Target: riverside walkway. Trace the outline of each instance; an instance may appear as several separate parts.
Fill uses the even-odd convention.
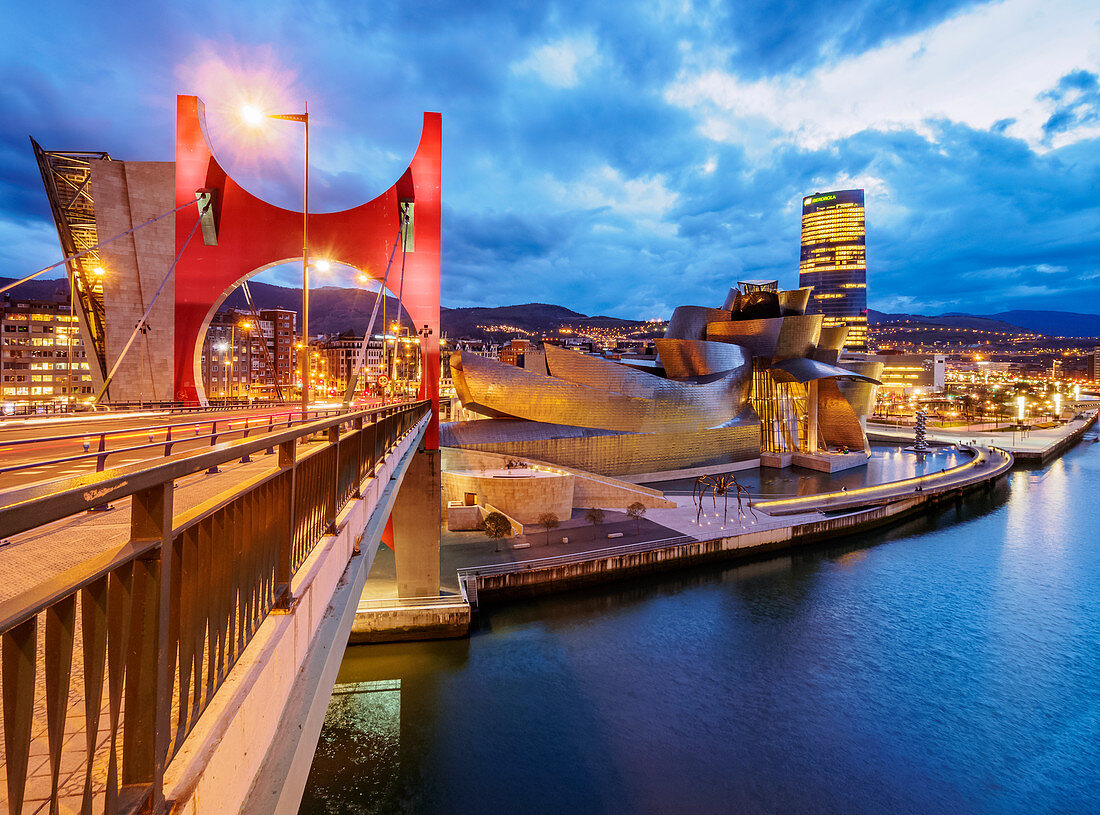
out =
[[[473,603],[555,591],[696,564],[765,554],[818,540],[848,534],[892,522],[946,500],[955,500],[973,490],[989,487],[1012,469],[1013,455],[997,448],[964,448],[972,455],[964,464],[943,471],[857,489],[788,498],[760,500],[738,510],[735,497],[729,503],[707,496],[701,508],[686,500],[677,508],[650,509],[634,535],[634,523],[613,512],[606,515],[623,538],[610,539],[605,535],[575,542],[569,529],[569,543],[559,543],[561,532],[556,531],[550,544],[543,543],[543,533],[536,532],[523,537],[529,548],[496,552],[486,542],[442,547],[444,567],[454,567],[459,590]]]
[[[978,445],[995,446],[1008,451],[1021,463],[1045,463],[1079,440],[1097,421],[1098,408],[1091,408],[1082,415],[1056,427],[1019,431],[981,431],[958,428],[947,429],[929,428],[925,434],[928,440],[948,444],[964,443]],[[874,441],[902,441],[912,443],[915,431],[910,427],[897,427],[868,423],[867,436]]]

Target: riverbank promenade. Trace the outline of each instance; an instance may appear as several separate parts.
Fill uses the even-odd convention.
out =
[[[703,562],[755,556],[892,522],[918,510],[992,484],[1012,468],[1013,456],[997,448],[964,448],[965,462],[952,468],[871,486],[787,497],[759,498],[738,508],[735,496],[706,497],[699,506],[685,495],[673,495],[678,507],[649,510],[637,521],[620,511],[605,510],[603,523],[591,524],[584,509],[577,509],[550,533],[534,525],[522,535],[495,543],[479,533],[443,532],[441,550],[442,591],[467,597],[474,606],[482,599],[548,592]],[[365,620],[376,613],[374,603],[395,596],[393,553],[382,548],[370,572],[359,614]]]
[[[1019,431],[1002,430],[994,431],[981,431],[963,428],[940,429],[928,428],[926,438],[930,441],[946,444],[960,443],[999,447],[1008,451],[1021,463],[1045,463],[1079,440],[1095,424],[1099,410],[1093,408],[1082,415],[1056,427]],[[912,442],[914,437],[914,428],[868,423],[867,432],[871,441]]]

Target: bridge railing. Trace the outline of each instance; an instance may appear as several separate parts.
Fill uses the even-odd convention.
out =
[[[4,538],[73,516],[108,501],[131,500],[127,541],[0,604],[0,670],[3,698],[3,739],[8,815],[22,813],[30,775],[49,790],[51,805],[63,799],[75,812],[164,812],[163,772],[267,616],[294,603],[292,580],[323,536],[333,529],[342,506],[355,497],[395,444],[430,411],[430,402],[420,402],[338,415],[251,439],[221,445],[143,469],[121,469],[0,493],[0,536]],[[271,443],[279,448],[276,467],[178,516],[172,512],[175,480],[260,451]],[[325,443],[299,455],[299,443],[318,432],[326,435]]]
[[[0,455],[4,450],[25,447],[37,447],[50,443],[71,441],[83,447],[83,452],[50,459],[37,459],[0,467],[0,474],[61,464],[85,461],[94,459],[97,473],[104,470],[109,456],[145,451],[163,447],[163,456],[170,456],[177,445],[207,440],[212,447],[224,436],[241,436],[246,439],[252,433],[273,432],[282,427],[287,428],[310,421],[347,412],[344,408],[319,408],[310,410],[304,415],[295,411],[280,414],[232,419],[209,419],[78,433],[18,439],[0,439]],[[108,439],[147,434],[148,443],[108,448]],[[92,450],[92,439],[96,439],[96,449]],[[163,437],[159,442],[153,439],[163,433]],[[209,426],[208,432],[201,432]]]

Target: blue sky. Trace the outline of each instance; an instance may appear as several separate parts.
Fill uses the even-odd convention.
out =
[[[910,1],[629,2],[329,3],[246,2],[182,4],[46,2],[9,8],[0,67],[0,275],[19,276],[58,259],[57,243],[27,135],[51,149],[104,149],[119,159],[172,160],[175,93],[199,93],[207,102],[215,150],[242,184],[276,202],[295,207],[300,193],[300,134],[289,124],[260,138],[244,136],[231,114],[246,96],[295,111],[308,99],[312,118],[312,207],[339,210],[375,196],[394,181],[413,154],[424,109],[444,113],[444,306],[553,302],[584,312],[643,318],[665,316],[676,303],[718,304],[736,279],[770,277],[796,285],[801,196],[811,191],[859,186],[867,189],[869,304],[879,310],[933,313],[1038,308],[1100,312],[1100,5],[1093,0]],[[267,274],[294,284],[292,269]]]

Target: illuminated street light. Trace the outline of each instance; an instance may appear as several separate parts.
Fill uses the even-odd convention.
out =
[[[241,118],[249,125],[253,127],[258,127],[262,123],[265,116],[264,112],[254,105],[244,105],[241,109]]]
[[[240,112],[241,118],[248,124],[254,127],[260,126],[266,118],[298,122],[304,124],[304,172],[303,195],[303,252],[302,275],[302,336],[304,344],[309,342],[309,300],[308,287],[309,251],[308,223],[309,207],[309,119],[307,104],[302,114],[266,114],[255,105],[245,105]],[[303,366],[302,409],[304,417],[308,411],[309,395],[309,358],[307,353],[304,359]],[[327,261],[321,261],[326,265],[322,268],[319,261],[316,268],[325,272],[329,267]]]

